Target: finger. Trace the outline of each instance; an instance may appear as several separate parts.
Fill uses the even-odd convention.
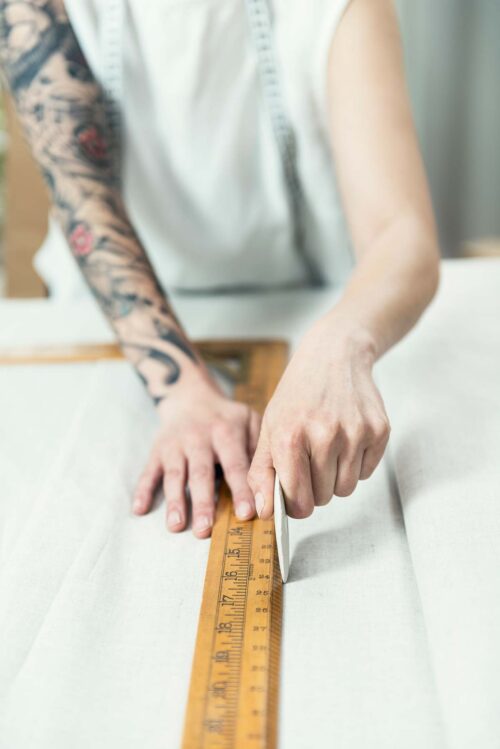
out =
[[[390,425],[386,416],[381,417],[372,422],[371,429],[372,438],[364,454],[360,471],[360,478],[364,480],[370,477],[382,458],[389,440],[390,432]]]
[[[210,444],[191,446],[187,455],[187,462],[188,484],[192,503],[193,521],[192,525],[194,534],[199,538],[205,538],[210,535],[214,520],[215,502],[215,479],[214,456]]]
[[[286,450],[279,450],[273,453],[273,459],[285,496],[285,501],[287,513],[290,517],[301,519],[310,516],[314,509],[314,499],[311,476],[311,466],[309,456],[305,449],[299,446],[293,447],[289,446]]]
[[[361,465],[364,453],[364,447],[361,446],[356,449],[347,450],[340,454],[338,461],[338,465],[337,474],[334,492],[336,496],[343,497],[349,496],[354,492],[360,477]]]
[[[310,459],[310,464],[312,488],[314,501],[315,506],[325,506],[330,502],[334,494],[337,473],[338,453],[337,449],[331,447],[326,450],[313,450]]]
[[[338,455],[341,447],[340,432],[333,424],[316,423],[309,425],[307,435],[307,451],[310,457],[310,467],[314,504],[318,506],[323,506],[329,503],[334,494],[337,470]]]
[[[167,525],[168,529],[174,532],[178,532],[182,530],[186,527],[187,519],[186,486],[186,459],[180,449],[173,450],[171,449],[162,455],[163,467],[163,485],[166,503],[166,511]]]
[[[266,436],[261,432],[261,433],[248,475],[248,482],[255,498],[255,505],[257,513],[262,519],[268,519],[273,516],[275,472],[272,458],[268,442]]]
[[[249,461],[247,449],[247,432],[246,425],[225,427],[213,431],[213,446],[224,472],[224,476],[231,491],[234,506],[237,517],[243,520],[249,519],[255,515],[254,497],[247,480]]]
[[[384,454],[387,442],[381,443],[368,447],[363,456],[360,472],[360,480],[366,480],[371,476],[380,462]]]
[[[161,478],[163,471],[161,460],[158,453],[155,450],[151,455],[145,468],[139,479],[134,495],[133,504],[133,512],[139,516],[148,512],[153,502],[155,492]]]
[[[251,410],[248,428],[248,446],[249,460],[251,461],[256,450],[260,434],[262,418],[256,411]]]

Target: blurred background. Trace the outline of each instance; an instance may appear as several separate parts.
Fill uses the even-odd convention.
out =
[[[401,21],[408,79],[419,137],[429,177],[440,232],[443,255],[450,257],[500,253],[500,0],[396,0]],[[5,101],[0,110],[0,292],[15,296],[31,296],[43,293],[43,287],[30,271],[30,258],[41,242],[45,231],[46,197],[10,117],[6,127]]]
[[[407,73],[417,127],[429,177],[441,235],[441,246],[445,255],[452,256],[464,251],[464,244],[500,236],[500,0],[398,0],[405,50]],[[493,245],[483,243],[485,251]]]

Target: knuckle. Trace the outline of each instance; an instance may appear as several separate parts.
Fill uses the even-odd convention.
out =
[[[182,500],[178,497],[167,497],[167,514],[169,514],[176,509],[182,517],[184,513],[184,506]]]
[[[147,485],[152,482],[155,477],[155,473],[150,469],[146,469],[141,475],[139,479],[138,485],[142,487],[142,486]]]
[[[173,481],[180,480],[183,476],[183,470],[178,466],[172,466],[166,465],[164,472],[164,479],[167,481]]]
[[[158,460],[153,463],[163,468],[170,464],[178,463],[181,459],[183,452],[179,445],[169,442],[162,445],[158,452]]]
[[[195,452],[204,448],[204,435],[203,428],[192,424],[188,424],[184,426],[181,426],[178,432],[178,446],[182,452],[187,452],[188,448]],[[163,454],[169,453],[169,445],[164,446]]]
[[[224,472],[226,476],[233,476],[238,475],[247,471],[248,469],[248,463],[245,459],[241,458],[229,462],[224,468]]]
[[[162,434],[158,437],[151,454],[151,462],[161,462],[164,455],[171,454],[179,449],[179,443],[178,438],[171,435],[167,436],[167,435]]]
[[[275,435],[274,441],[278,451],[286,453],[290,451],[294,451],[302,447],[303,443],[303,436],[302,429],[297,426],[280,429],[277,435]]]
[[[250,418],[251,411],[250,407],[246,404],[242,403],[235,401],[237,402],[233,402],[233,406],[234,412],[235,417],[241,420],[246,421]]]
[[[336,433],[335,428],[333,430],[331,424],[322,419],[315,418],[308,421],[306,428],[310,441],[320,446],[329,446]]]
[[[190,470],[190,480],[193,481],[207,480],[213,478],[213,467],[208,464],[200,464],[193,466]]]
[[[349,444],[358,444],[362,441],[366,434],[366,425],[364,419],[359,416],[355,416],[357,417],[353,417],[345,427],[344,431],[346,439]]]
[[[387,418],[378,416],[371,419],[369,423],[368,429],[369,435],[372,441],[377,443],[382,442],[388,439],[390,431],[390,426]]]
[[[391,427],[388,418],[384,417],[379,419],[376,424],[374,429],[376,438],[380,441],[386,440],[390,437]]]
[[[332,436],[336,437],[342,434],[343,430],[342,428],[342,424],[339,418],[334,416],[329,421],[329,429]]]
[[[348,478],[337,481],[335,489],[335,495],[344,498],[352,495],[355,489],[357,484],[357,480]]]
[[[258,472],[258,470],[254,461],[252,461],[247,471],[247,480],[249,484],[255,480],[257,476]]]
[[[204,515],[211,516],[213,512],[214,508],[213,504],[205,500],[197,500],[193,499],[193,511],[196,516]]]
[[[234,433],[234,427],[229,421],[224,418],[218,417],[214,422],[212,426],[212,434],[214,438],[223,441],[229,441],[233,439]]]
[[[247,482],[252,491],[256,492],[260,487],[261,482],[260,480],[260,476],[259,472],[252,468],[247,475]]]
[[[343,445],[347,442],[344,428],[342,423],[339,419],[335,418],[329,422],[328,427],[329,436],[328,441],[328,447],[334,447],[338,450],[342,450]],[[322,444],[326,447],[325,443]]]

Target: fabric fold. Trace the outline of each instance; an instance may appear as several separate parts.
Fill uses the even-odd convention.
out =
[[[422,606],[437,689],[449,749],[497,749],[500,735],[500,642],[498,637],[500,616],[500,388],[500,298],[498,294],[498,271],[486,277],[484,264],[471,264],[464,275],[464,264],[448,266],[438,298],[418,329],[383,363],[381,381],[392,424],[391,453],[402,506],[410,552]],[[473,307],[465,302],[474,299]]]

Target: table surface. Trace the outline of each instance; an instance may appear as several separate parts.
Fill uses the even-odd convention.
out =
[[[497,748],[500,734],[500,647],[498,643],[500,546],[500,392],[500,265],[499,261],[445,262],[439,295],[414,332],[382,360],[377,375],[393,426],[389,455],[369,482],[362,482],[352,498],[336,500],[305,521],[291,521],[292,568],[285,592],[280,747],[306,749],[312,746],[385,749]],[[154,411],[131,368],[125,362],[0,368],[0,487],[0,749],[161,749],[179,746],[208,545],[187,534],[167,534],[161,501],[147,517],[135,518],[130,513],[130,496],[157,427]],[[175,296],[172,303],[192,337],[286,337],[295,345],[312,321],[335,303],[335,293],[327,290],[210,297]],[[0,302],[0,345],[110,341],[112,335],[92,302],[58,304],[47,301]]]

